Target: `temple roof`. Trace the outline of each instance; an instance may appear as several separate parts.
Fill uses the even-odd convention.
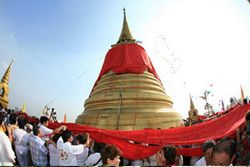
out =
[[[13,58],[12,60],[6,71],[1,80],[2,83],[6,83],[8,85],[10,73],[11,67],[13,62]]]

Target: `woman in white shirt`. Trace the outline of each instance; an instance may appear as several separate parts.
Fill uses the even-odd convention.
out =
[[[101,152],[100,154],[102,147],[103,149],[104,145],[103,143],[99,143],[95,142],[93,147],[94,153],[90,154],[85,162],[85,166],[101,166],[103,165],[101,157]]]

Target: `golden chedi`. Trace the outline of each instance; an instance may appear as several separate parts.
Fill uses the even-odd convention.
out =
[[[191,124],[196,122],[199,121],[199,116],[198,111],[195,107],[191,96],[190,94],[190,109],[188,113],[189,116],[188,119],[190,126]]]
[[[9,102],[8,95],[9,90],[8,86],[10,74],[10,72],[13,60],[12,60],[9,66],[3,76],[0,83],[0,104],[3,108],[7,108]]]
[[[173,103],[171,98],[167,95],[153,66],[150,59],[142,46],[138,45],[130,32],[126,18],[125,9],[124,11],[124,18],[122,30],[119,40],[108,52],[105,58],[102,69],[98,78],[89,97],[85,102],[85,111],[76,119],[76,123],[97,127],[97,128],[127,130],[137,130],[149,128],[154,129],[160,128],[162,129],[181,126],[184,124],[179,113],[175,112],[172,108]]]

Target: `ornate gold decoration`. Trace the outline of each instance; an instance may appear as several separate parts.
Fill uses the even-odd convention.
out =
[[[199,111],[195,108],[191,95],[190,96],[190,105],[189,116],[189,120],[190,122],[197,121],[199,117],[198,112]]]
[[[9,102],[8,97],[9,90],[8,86],[10,74],[11,67],[13,62],[13,60],[12,60],[6,71],[1,80],[0,85],[0,104],[5,108],[7,108]]]

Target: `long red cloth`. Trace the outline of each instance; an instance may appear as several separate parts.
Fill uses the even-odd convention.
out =
[[[210,139],[217,139],[229,136],[233,136],[237,128],[244,124],[246,112],[250,109],[250,104],[244,106],[239,105],[228,111],[228,113],[216,119],[207,121],[202,123],[191,126],[160,130],[142,130],[132,131],[112,130],[108,130],[91,127],[78,124],[70,123],[64,123],[67,127],[67,128],[75,133],[89,133],[91,137],[96,141],[115,145],[121,149],[123,157],[130,159],[141,159],[147,157],[156,153],[161,147],[165,145],[172,144],[181,146],[195,144],[200,144]],[[202,154],[201,147],[197,148],[180,148],[177,150],[178,154],[189,156],[201,156]],[[63,124],[56,123],[50,123],[49,127],[53,129]],[[139,144],[134,144],[129,141],[131,141],[150,144],[146,146]]]

